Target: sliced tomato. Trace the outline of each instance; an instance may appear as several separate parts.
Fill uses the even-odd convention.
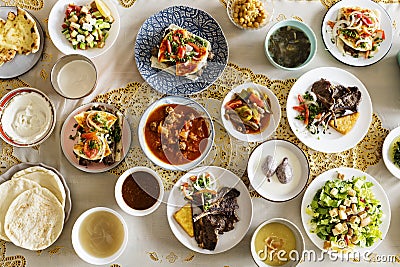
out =
[[[180,59],[184,58],[185,53],[186,51],[185,52],[185,47],[183,46],[179,46],[178,49],[177,57]]]
[[[301,113],[305,112],[305,110],[304,105],[299,105],[301,106],[294,106],[293,109]]]
[[[191,48],[192,46],[195,52],[199,52],[200,50],[200,48],[195,44],[191,42],[186,43],[191,46]]]
[[[97,138],[97,134],[96,134],[97,132],[87,132],[85,133],[84,133],[80,136],[83,138],[88,140],[97,139],[99,138]]]
[[[309,121],[309,110],[307,106],[308,105],[304,105],[305,109],[305,117],[304,124],[308,125]]]
[[[264,107],[264,103],[262,99],[261,99],[256,95],[253,93],[251,93],[249,97],[249,100],[254,103],[258,106],[260,107]]]
[[[84,145],[83,151],[86,156],[90,159],[94,158],[98,153],[99,152],[98,145],[93,146],[93,145],[89,144],[92,142],[96,142],[93,140],[87,140]]]
[[[171,44],[169,40],[166,40],[167,51],[168,53],[172,53],[172,49]]]

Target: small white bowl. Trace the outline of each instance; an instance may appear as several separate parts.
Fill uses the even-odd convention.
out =
[[[251,142],[259,142],[264,141],[274,134],[280,122],[281,116],[281,107],[278,99],[272,91],[268,88],[259,84],[251,83],[244,83],[234,88],[227,94],[222,102],[221,107],[221,119],[226,130],[234,137],[242,141]],[[233,98],[235,94],[239,94],[243,90],[248,88],[253,88],[261,93],[265,93],[268,97],[270,101],[270,106],[272,113],[270,119],[269,124],[262,132],[253,134],[248,134],[237,131],[231,121],[227,120],[225,116],[226,110],[225,105]]]
[[[273,6],[272,0],[257,0],[262,4],[265,14],[266,12],[266,16],[264,22],[258,25],[258,27],[250,27],[246,26],[246,27],[238,22],[236,20],[234,16],[235,11],[233,7],[235,3],[239,1],[240,0],[228,0],[227,3],[227,13],[229,18],[234,25],[241,29],[246,30],[258,30],[263,28],[267,25],[268,25],[271,20],[273,16],[274,7]]]
[[[400,127],[398,127],[394,129],[390,131],[390,132],[385,139],[382,148],[382,154],[383,160],[387,168],[393,176],[400,179],[400,167],[399,167],[393,163],[392,156],[392,150],[393,142],[398,141],[400,141]]]
[[[95,90],[97,82],[97,71],[93,62],[87,56],[76,54],[72,54],[70,55],[66,55],[60,58],[54,65],[51,71],[51,83],[55,91],[62,96],[68,99],[79,99],[87,96]]]
[[[250,244],[250,248],[252,257],[256,264],[260,267],[270,267],[272,266],[265,263],[265,262],[259,259],[255,246],[255,241],[256,237],[260,230],[262,228],[266,225],[272,223],[279,223],[284,225],[288,227],[293,233],[295,237],[296,241],[296,252],[291,256],[297,258],[294,260],[290,260],[291,254],[286,255],[288,262],[281,266],[288,267],[293,267],[300,263],[302,259],[303,252],[305,248],[305,244],[303,236],[299,228],[295,224],[288,220],[283,218],[273,218],[262,223],[257,227],[252,236]]]
[[[126,247],[128,240],[128,228],[126,223],[121,215],[115,211],[109,208],[103,207],[96,207],[88,210],[82,213],[78,218],[74,224],[72,231],[72,244],[75,251],[80,258],[88,263],[96,265],[103,265],[108,264],[114,261],[122,254]],[[95,213],[102,211],[109,212],[118,218],[123,227],[124,234],[124,238],[120,247],[113,255],[104,258],[96,257],[88,253],[83,247],[80,241],[79,232],[80,232],[80,228],[84,220],[89,216]]]
[[[300,21],[292,19],[281,21],[273,25],[269,30],[266,36],[264,46],[265,55],[272,65],[278,68],[285,70],[297,70],[301,69],[307,65],[312,61],[316,54],[317,50],[317,40],[315,34],[311,28],[306,24]],[[289,67],[283,66],[274,61],[273,57],[269,50],[269,42],[272,35],[279,29],[288,26],[295,28],[301,31],[308,37],[310,44],[310,52],[307,58],[303,63],[296,67]]]
[[[136,216],[143,216],[148,215],[155,211],[160,205],[163,199],[164,193],[164,188],[163,183],[160,176],[156,172],[151,169],[147,167],[142,167],[134,167],[127,170],[119,177],[116,183],[115,188],[115,198],[120,208],[125,212],[131,215]],[[122,193],[122,188],[125,181],[130,175],[138,171],[150,173],[158,183],[160,190],[156,202],[152,206],[147,209],[142,210],[134,209],[127,204],[123,198]]]
[[[39,90],[27,87],[23,87],[12,90],[0,99],[0,137],[9,144],[18,147],[30,147],[41,144],[43,142],[50,136],[55,126],[56,120],[56,111],[54,105],[48,97],[48,96]],[[27,135],[29,131],[31,135]]]

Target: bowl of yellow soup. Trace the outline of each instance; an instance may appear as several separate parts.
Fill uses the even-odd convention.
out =
[[[283,218],[273,218],[262,223],[257,227],[253,234],[251,241],[251,252],[254,262],[260,267],[279,266],[292,267],[297,265],[301,260],[305,246],[304,239],[301,232],[297,226],[288,220]]]
[[[124,251],[128,241],[128,228],[126,223],[121,215],[112,209],[104,207],[95,207],[84,212],[79,216],[74,225],[72,231],[72,244],[75,251],[82,260],[94,265],[103,265],[108,264],[116,260]]]

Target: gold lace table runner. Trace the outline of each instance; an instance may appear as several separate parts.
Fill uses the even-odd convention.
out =
[[[254,149],[259,143],[250,143],[238,140],[230,136],[224,128],[221,119],[220,108],[222,100],[231,89],[246,82],[253,82],[270,88],[279,99],[282,111],[282,115],[279,126],[276,132],[270,139],[284,139],[292,142],[299,146],[305,153],[310,164],[310,181],[325,170],[343,166],[366,170],[368,166],[377,164],[382,157],[381,150],[383,142],[389,130],[383,128],[382,123],[377,115],[373,113],[373,119],[368,132],[364,139],[351,149],[340,153],[329,154],[315,151],[309,148],[299,141],[290,128],[286,114],[286,101],[288,94],[296,79],[280,80],[271,80],[264,74],[254,74],[252,70],[229,63],[222,75],[209,89],[191,97],[205,107],[213,118],[216,135],[212,151],[202,164],[220,166],[233,172],[243,179],[245,183],[249,185],[246,169],[249,156]],[[98,95],[93,101],[113,104],[123,111],[130,122],[133,133],[133,139],[131,148],[124,162],[110,172],[120,176],[127,168],[138,166],[147,166],[157,171],[164,180],[164,185],[167,190],[171,189],[174,184],[185,172],[165,170],[153,164],[144,154],[141,150],[137,136],[137,129],[141,116],[149,105],[163,96],[154,90],[147,84],[141,84],[135,81],[122,88],[116,89],[104,94]],[[252,196],[259,196],[256,192],[250,189]]]

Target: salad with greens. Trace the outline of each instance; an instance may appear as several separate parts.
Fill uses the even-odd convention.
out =
[[[89,4],[84,6],[69,4],[66,9],[64,21],[62,25],[62,32],[70,43],[74,49],[78,49],[85,50],[91,48],[103,48],[114,20],[110,14],[106,15],[102,13],[110,13],[104,11],[100,12],[106,8],[104,6],[101,10],[97,4],[98,3],[102,3],[99,5],[104,5],[101,1],[94,1]]]
[[[331,250],[340,250],[351,249],[356,246],[361,247],[370,247],[378,240],[382,238],[382,233],[379,228],[382,222],[383,214],[380,201],[376,199],[372,191],[373,183],[366,181],[366,177],[353,177],[345,181],[343,174],[338,174],[338,178],[333,180],[328,180],[321,189],[318,190],[313,199],[306,209],[306,213],[312,217],[311,222],[311,232],[315,234],[324,241],[324,249]]]
[[[187,182],[182,183],[180,189],[184,195],[186,200],[192,201],[202,207],[203,211],[207,211],[217,195],[217,188],[218,190],[217,182],[214,176],[211,173],[205,172],[198,175],[194,175],[190,176]]]

